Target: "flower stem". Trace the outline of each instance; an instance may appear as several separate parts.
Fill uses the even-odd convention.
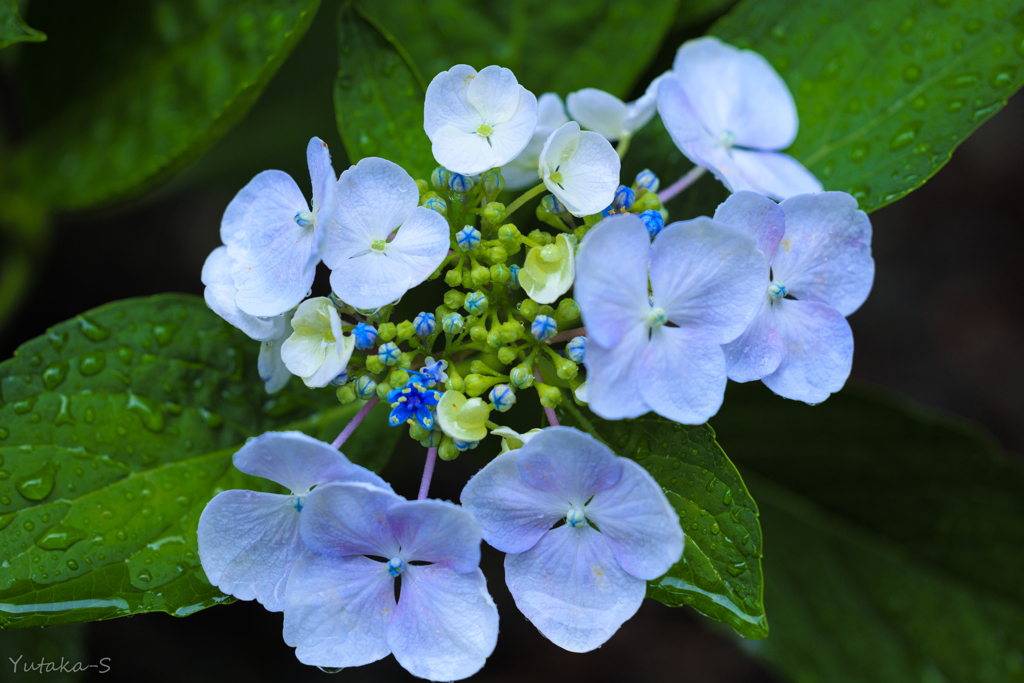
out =
[[[417,499],[422,500],[426,499],[431,481],[434,468],[436,461],[438,447],[430,447],[427,452],[426,460]]]
[[[619,140],[616,147],[616,151],[620,159],[623,159],[629,147],[631,138],[630,136],[626,136]]]
[[[663,204],[673,198],[684,190],[703,175],[707,169],[699,166],[696,166],[688,172],[672,185],[658,193],[658,199]]]
[[[546,185],[542,182],[524,193],[515,200],[506,209],[502,218],[503,221],[515,211],[528,201],[542,192],[546,189]]]
[[[587,331],[585,327],[581,327],[558,333],[546,341],[551,344],[569,340],[577,336],[581,336],[586,335]]]
[[[553,427],[561,426],[556,416],[555,412],[552,408],[544,407],[544,410],[548,420],[550,426],[555,426]]]
[[[339,450],[343,444],[351,435],[371,410],[379,401],[378,396],[374,396],[366,402],[366,403],[346,426],[336,439],[332,442],[331,446]]]

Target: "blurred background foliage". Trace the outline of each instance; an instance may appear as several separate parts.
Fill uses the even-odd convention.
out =
[[[333,0],[114,0],[97,6],[70,0],[0,0],[0,358],[60,321],[112,300],[171,291],[201,294],[200,267],[218,238],[219,216],[233,194],[259,170],[279,167],[306,187],[304,144],[316,134],[330,145],[338,172],[363,155],[388,155],[422,177],[432,163],[417,121],[425,81],[455,63],[507,65],[535,93],[599,87],[631,100],[667,67],[683,40],[708,32],[763,53],[788,81],[802,115],[801,133],[793,149],[831,189],[850,191],[867,211],[894,202],[939,170],[962,140],[999,109],[1024,80],[1024,5],[1018,0],[950,0],[844,3],[827,0],[587,0],[578,2],[431,0],[387,0],[358,8]],[[854,376],[937,409],[976,419],[997,438],[955,419],[855,385],[815,409],[782,401],[759,386],[729,386],[724,410],[711,423],[761,509],[768,639],[744,641],[687,608],[673,610],[650,600],[608,645],[584,657],[567,655],[545,641],[515,610],[501,580],[500,555],[486,550],[483,566],[502,615],[502,639],[479,680],[607,681],[653,677],[715,682],[991,682],[1024,680],[1024,473],[1015,455],[1024,445],[1024,284],[1019,267],[1024,211],[1017,199],[1024,176],[1024,104],[1018,96],[923,189],[873,215],[878,276],[872,298],[851,320],[858,343]],[[0,633],[0,655],[110,661],[114,679],[321,678],[322,673],[300,666],[280,638],[280,617],[241,603],[174,620],[165,615]],[[634,139],[622,178],[650,166],[668,183],[690,168],[656,119]],[[727,193],[710,174],[669,205],[674,219],[710,214]],[[488,454],[473,452],[446,466],[436,493],[451,500]],[[419,453],[403,442],[385,473],[400,492],[414,490]],[[342,674],[347,680],[401,679],[405,673],[389,660]]]

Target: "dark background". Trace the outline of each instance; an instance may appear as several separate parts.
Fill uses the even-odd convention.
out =
[[[990,430],[1012,453],[1024,451],[1024,273],[1019,262],[1024,241],[1024,97],[1019,95],[956,151],[951,162],[920,190],[872,215],[877,276],[871,298],[850,320],[857,344],[852,376],[931,406],[974,419]],[[307,184],[303,150],[311,134],[330,142],[339,172],[345,165],[329,99],[334,70],[330,15],[321,16],[248,117],[191,169],[144,200],[84,216],[55,218],[50,249],[43,259],[29,296],[0,333],[0,358],[9,357],[19,343],[43,333],[48,326],[111,300],[167,292],[202,293],[200,270],[206,255],[219,244],[219,217],[232,196],[251,176],[270,165],[291,172],[301,185]],[[757,662],[744,655],[741,641],[688,608],[673,610],[651,600],[601,650],[581,656],[551,646],[516,610],[502,581],[501,555],[485,547],[484,568],[501,615],[501,638],[478,681],[556,680],[564,683],[670,679],[695,683],[762,683],[777,680]],[[235,679],[320,680],[325,674],[299,664],[280,636],[281,617],[250,602],[203,611],[184,620],[157,614],[85,625],[85,662],[107,657],[112,670],[100,680],[197,681]],[[439,466],[432,495],[456,500],[462,484],[479,464],[465,458]],[[339,681],[408,679],[390,657],[383,662],[338,674]],[[399,493],[414,495],[420,471],[398,456],[384,473]],[[0,106],[9,138],[25,126],[10,115],[18,84],[0,79]],[[8,675],[7,661],[0,661],[0,679]],[[31,24],[46,31],[44,20]]]

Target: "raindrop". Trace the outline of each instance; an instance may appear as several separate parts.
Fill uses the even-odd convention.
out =
[[[902,149],[913,143],[923,124],[923,121],[913,121],[899,128],[889,142],[889,149],[893,151]]]
[[[8,429],[4,427],[0,427],[0,440],[2,440],[6,439],[9,435],[9,431]]]
[[[121,346],[117,352],[118,359],[125,364],[130,364],[132,360],[134,355],[134,351],[130,348],[125,346]]]
[[[965,32],[969,34],[974,34],[979,32],[984,26],[983,20],[977,18],[973,18],[966,21],[963,27]]]
[[[111,332],[106,328],[101,326],[84,316],[78,316],[79,329],[89,340],[97,342],[105,340],[110,336]]]
[[[35,543],[41,548],[45,550],[65,550],[75,543],[87,537],[86,532],[76,528],[61,524],[52,528]]]
[[[1017,67],[1003,64],[995,67],[991,72],[989,78],[990,85],[995,88],[1001,88],[1009,86],[1014,83],[1017,71]]]
[[[903,79],[908,83],[915,83],[920,80],[922,73],[921,67],[916,64],[908,64],[903,68],[902,75]]]
[[[868,143],[862,141],[852,145],[849,154],[850,160],[858,163],[863,161],[869,151],[870,147]]]
[[[171,342],[175,333],[180,327],[174,323],[164,323],[160,324],[154,325],[153,330],[154,335],[159,345],[164,346]]]
[[[45,369],[42,374],[44,384],[48,390],[52,390],[63,382],[68,373],[69,365],[67,360],[63,360],[52,364]]]
[[[962,99],[949,99],[946,104],[946,108],[947,112],[952,113],[956,113],[960,111],[966,103],[966,100]]]
[[[149,431],[158,432],[163,430],[165,425],[165,417],[163,412],[159,406],[153,400],[129,392],[129,400],[127,406],[128,410],[134,412],[139,416],[143,426]]]
[[[947,88],[954,89],[966,88],[974,86],[981,78],[981,74],[976,72],[965,72],[963,73],[950,75],[942,80],[942,85]]]
[[[16,481],[15,487],[22,496],[31,501],[41,501],[53,490],[55,481],[55,471],[52,464],[48,463],[34,473],[18,478]]]
[[[106,355],[104,351],[100,350],[82,355],[79,360],[79,370],[82,375],[87,376],[92,376],[97,374],[103,370],[106,364]]]

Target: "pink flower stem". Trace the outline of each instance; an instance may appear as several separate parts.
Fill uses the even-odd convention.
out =
[[[550,426],[560,426],[560,424],[554,410],[544,406],[544,410]],[[536,382],[543,383],[542,377],[539,366],[534,366],[534,375]]]
[[[578,336],[586,335],[586,328],[583,327],[565,331],[558,333],[546,341],[551,344],[569,340]]]
[[[368,400],[365,404],[332,443],[331,446],[339,450],[343,444],[351,435],[371,410],[379,401],[379,397],[375,396]]]
[[[702,167],[696,166],[688,172],[672,185],[658,193],[658,199],[663,204],[669,201],[688,187],[703,175],[706,170]]]
[[[426,500],[434,469],[438,448],[436,447],[430,447],[428,449],[423,473],[417,499],[422,500]]]

